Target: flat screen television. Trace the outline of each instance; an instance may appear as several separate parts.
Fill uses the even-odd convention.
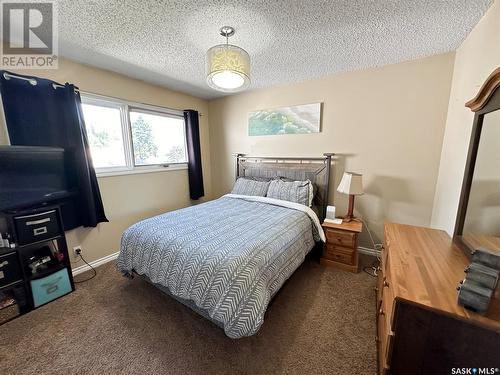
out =
[[[0,210],[7,210],[27,207],[63,198],[69,196],[75,185],[70,174],[67,169],[68,159],[63,148],[24,146],[0,146]]]

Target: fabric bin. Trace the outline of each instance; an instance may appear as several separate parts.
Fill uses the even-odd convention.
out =
[[[12,252],[4,255],[0,255],[0,287],[4,287],[11,284],[24,279],[23,278],[20,266],[19,268],[18,256],[16,252]]]
[[[55,237],[61,234],[61,231],[59,223],[58,214],[56,210],[52,210],[44,212],[28,215],[14,217],[16,227],[17,239],[19,245],[24,245],[42,241]]]
[[[40,306],[68,293],[72,291],[71,283],[70,282],[67,267],[54,273],[39,279],[31,280],[31,287],[34,305],[36,307]]]

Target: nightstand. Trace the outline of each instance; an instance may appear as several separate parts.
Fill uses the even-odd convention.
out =
[[[324,245],[322,255],[320,261],[321,265],[329,266],[352,272],[358,272],[358,253],[357,249],[358,241],[358,236],[362,229],[362,222],[355,220],[347,223],[336,224],[325,222],[322,225],[326,238],[326,242]]]

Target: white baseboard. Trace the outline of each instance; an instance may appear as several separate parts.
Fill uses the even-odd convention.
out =
[[[119,252],[114,252],[116,253],[111,254],[99,259],[98,259],[88,263],[95,268],[99,266],[114,260],[119,256]],[[362,254],[378,257],[380,256],[380,251],[374,249],[363,247],[358,247],[358,252]],[[83,265],[72,269],[73,276],[75,276],[91,269],[87,264]]]
[[[88,263],[95,268],[99,266],[109,262],[116,259],[118,256],[119,252],[114,252],[116,253],[111,254],[99,259],[98,259]],[[75,276],[91,269],[87,264],[72,269],[72,273],[74,277]]]
[[[379,250],[377,250],[370,248],[362,247],[358,247],[358,252],[362,254],[370,255],[371,256],[380,257],[381,253]]]

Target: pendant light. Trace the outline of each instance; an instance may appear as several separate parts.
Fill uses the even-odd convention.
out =
[[[226,38],[226,44],[217,45],[211,48],[207,52],[207,82],[210,87],[216,90],[224,92],[233,92],[242,91],[250,85],[250,58],[248,53],[243,49],[237,46],[229,44],[228,40],[235,32],[234,28],[230,26],[225,26],[220,29],[220,34]]]

